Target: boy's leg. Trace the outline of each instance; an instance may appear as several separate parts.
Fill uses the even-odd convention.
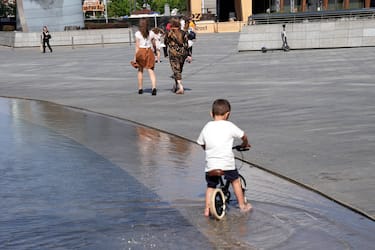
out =
[[[206,203],[204,213],[204,214],[207,218],[209,215],[210,209],[209,211],[210,205],[210,199],[212,194],[214,190],[214,188],[212,188],[208,187],[206,191]]]
[[[246,212],[250,211],[252,208],[251,204],[249,203],[245,203],[244,198],[244,197],[241,185],[240,178],[235,179],[237,180],[232,181],[232,183],[231,183],[235,194],[241,211]]]

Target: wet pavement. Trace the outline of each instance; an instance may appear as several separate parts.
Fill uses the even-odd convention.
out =
[[[120,123],[106,118],[49,105],[33,102],[1,99],[1,143],[6,146],[1,147],[1,168],[0,249],[126,249],[135,247],[156,248],[162,247],[170,249],[178,243],[183,244],[181,249],[200,248],[211,248],[209,241],[170,204],[169,200],[159,196],[157,192],[166,184],[164,178],[169,177],[172,181],[182,177],[165,171],[161,177],[152,172],[168,166],[166,156],[158,158],[157,162],[148,155],[147,129],[126,123]],[[107,159],[102,151],[95,152],[96,146],[112,145],[122,158],[119,159]],[[170,142],[165,142],[165,150],[169,150]],[[171,160],[178,161],[179,157],[175,157]],[[162,146],[155,141],[154,146]]]
[[[248,182],[247,198],[254,205],[254,211],[248,214],[241,214],[233,201],[226,217],[221,221],[204,218],[203,213],[205,185],[203,175],[204,154],[199,146],[182,138],[124,120],[44,102],[15,99],[0,98],[0,141],[7,146],[0,147],[1,185],[0,228],[0,249],[177,249],[256,249],[370,249],[375,242],[372,236],[375,229],[375,224],[367,218],[313,192],[240,161],[236,163]]]
[[[19,123],[2,123],[19,112],[26,114],[22,121],[33,121],[22,136],[1,134],[1,141],[15,139],[20,142],[29,135],[46,135],[30,137],[29,141],[42,140],[40,148],[52,153],[62,149],[58,164],[64,165],[63,157],[73,152],[81,152],[76,158],[83,157],[81,161],[95,166],[95,172],[108,165],[115,172],[106,174],[119,176],[115,186],[131,177],[135,190],[140,189],[152,203],[147,209],[159,198],[161,214],[173,207],[173,219],[165,217],[167,222],[149,222],[145,229],[154,223],[177,237],[169,246],[175,245],[185,225],[193,226],[191,239],[196,239],[196,230],[206,238],[201,245],[189,245],[196,248],[250,247],[268,249],[298,249],[307,240],[313,249],[328,246],[333,249],[368,249],[374,242],[367,232],[374,232],[375,182],[374,159],[375,137],[375,88],[373,76],[375,65],[370,63],[375,56],[375,48],[361,48],[260,53],[236,53],[238,34],[201,34],[194,47],[194,62],[186,65],[183,75],[187,89],[183,97],[171,94],[170,68],[166,60],[156,66],[156,71],[159,91],[157,96],[151,96],[147,74],[145,78],[145,95],[138,96],[136,86],[136,73],[129,63],[135,47],[127,45],[114,45],[79,47],[72,49],[68,47],[56,47],[53,54],[40,54],[38,48],[14,49],[0,47],[0,57],[4,63],[0,64],[0,96],[27,98],[50,101],[47,108],[41,108],[45,103],[21,104],[24,108],[8,103],[29,101],[3,99],[0,108],[7,118],[0,120],[5,130],[14,131]],[[192,143],[209,117],[209,111],[212,101],[220,96],[229,99],[233,108],[231,119],[248,133],[253,149],[244,155],[245,160],[261,168],[245,167],[244,171],[250,183],[248,197],[256,208],[246,219],[233,208],[223,222],[208,221],[201,217],[204,187],[201,171],[204,158],[202,150]],[[9,242],[16,242],[25,248],[29,244],[37,244],[41,238],[45,244],[55,244],[52,238],[62,239],[64,233],[54,232],[54,238],[45,231],[39,239],[37,234],[27,234],[28,241],[23,241],[24,231],[30,232],[39,226],[33,226],[34,220],[30,227],[21,227],[6,244],[7,248],[20,249]],[[117,235],[129,224],[116,226],[103,220],[97,221],[91,216],[77,231],[91,238],[82,244],[93,244],[95,238],[111,228],[118,228],[109,235]],[[157,240],[152,240],[154,227],[149,234],[138,231],[133,239],[124,231],[124,242],[119,243],[110,237],[102,241],[116,249],[121,247],[152,248]],[[9,171],[9,164],[19,164],[21,170],[9,179],[22,178],[24,162],[12,156],[18,148],[2,147],[1,166]],[[126,189],[105,186],[109,193],[115,192],[113,200],[119,199],[120,209],[128,210],[122,199],[129,196]],[[37,194],[52,195],[44,185],[55,181],[51,171],[44,179],[30,185],[40,185]],[[7,232],[16,227],[13,221],[0,224],[0,247],[10,236]],[[44,156],[28,146],[26,151],[21,151],[26,162]],[[354,213],[349,209],[293,184],[298,182],[358,212]],[[55,202],[62,204],[69,200],[76,200],[83,196],[95,197],[90,191],[77,188],[83,193]],[[18,224],[20,216],[2,208],[1,222],[13,217]],[[86,205],[82,210],[74,208],[75,204],[71,204],[72,210],[81,216],[88,207],[98,214],[94,205]],[[98,188],[91,183],[103,182],[88,172],[88,186]],[[157,170],[160,164],[168,167],[169,172],[147,172],[151,169]],[[47,221],[54,216],[42,209],[40,216]],[[142,137],[146,145],[133,147],[137,137]],[[114,218],[123,215],[120,211],[101,216]],[[289,178],[290,182],[266,173],[271,172]],[[78,108],[82,111],[57,106],[52,103]],[[181,220],[182,226],[175,228],[172,222]],[[44,165],[34,174],[38,175],[46,171]],[[44,146],[43,136],[47,142],[63,142]],[[64,230],[62,219],[57,230]],[[53,159],[41,160],[53,165]],[[156,238],[162,239],[160,232],[155,232]],[[0,194],[7,197],[9,189]],[[8,185],[12,181],[1,179]],[[100,228],[89,229],[94,224]],[[76,117],[84,116],[91,117],[86,119]],[[167,249],[169,243],[162,242]],[[159,130],[152,130],[142,124]]]

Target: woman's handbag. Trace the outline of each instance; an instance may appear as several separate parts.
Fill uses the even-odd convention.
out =
[[[139,66],[137,62],[132,60],[131,62],[130,60],[130,63],[136,70]]]

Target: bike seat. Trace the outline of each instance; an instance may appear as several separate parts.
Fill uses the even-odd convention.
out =
[[[215,169],[208,172],[209,177],[210,176],[222,176],[224,175],[224,171],[221,169]]]

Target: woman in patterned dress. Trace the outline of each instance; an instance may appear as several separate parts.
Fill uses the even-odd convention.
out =
[[[180,22],[178,18],[171,18],[170,23],[171,23],[171,27],[170,31],[166,34],[165,39],[165,44],[168,48],[169,52],[169,57],[171,68],[173,72],[173,77],[175,80],[175,84],[171,90],[177,94],[184,94],[184,88],[182,84],[182,73],[185,60],[189,62],[191,61],[191,55],[189,51],[188,39],[188,35],[186,31],[181,30]]]

